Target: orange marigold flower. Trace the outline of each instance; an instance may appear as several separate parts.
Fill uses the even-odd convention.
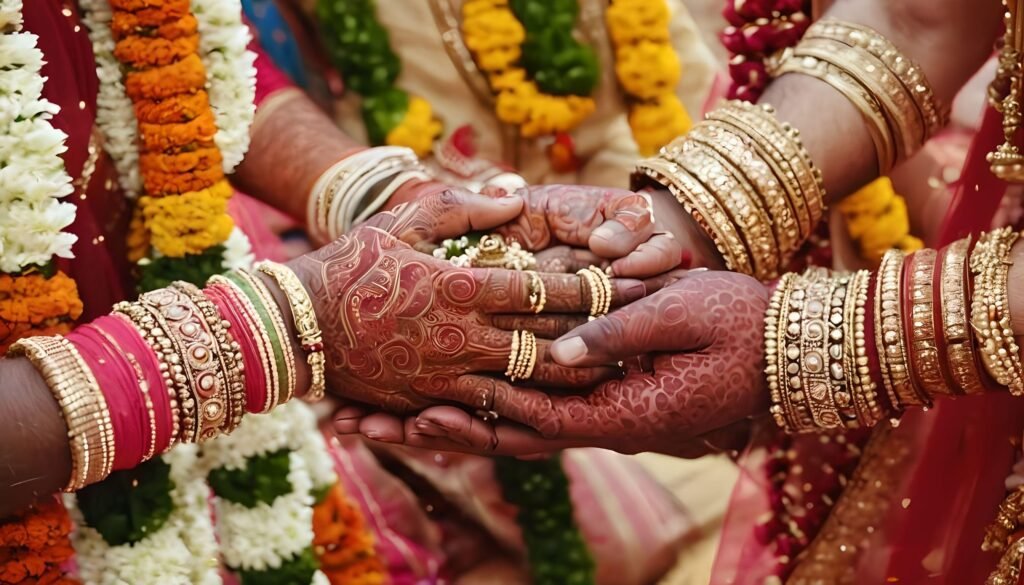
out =
[[[191,121],[210,108],[208,94],[204,89],[191,94],[183,94],[174,96],[161,100],[141,100],[134,103],[134,107],[137,119],[140,123],[161,124],[181,123]]]
[[[384,565],[376,553],[372,534],[368,532],[361,510],[347,496],[342,485],[338,483],[332,487],[323,501],[315,506],[313,513],[314,545],[322,570],[333,585],[351,584],[380,585],[386,582]]]
[[[185,12],[188,12],[189,0],[110,0],[109,2],[112,9],[124,11],[135,12],[145,9],[157,9],[169,11],[178,9],[183,3],[185,7]]]
[[[135,204],[126,239],[127,253],[129,261],[135,263],[148,255],[151,245],[149,232],[145,225],[142,213],[142,209],[140,205]]]
[[[132,101],[144,99],[162,99],[176,95],[196,92],[205,86],[206,78],[206,72],[200,57],[193,53],[187,57],[172,64],[141,71],[128,73],[125,77],[125,83],[126,93]]]
[[[143,142],[143,150],[149,152],[166,152],[192,145],[201,146],[212,146],[214,137],[217,129],[212,113],[208,111],[191,121],[183,124],[139,124],[140,135]]]
[[[59,568],[73,553],[68,534],[71,529],[71,521],[59,499],[51,498],[0,524],[0,583],[70,583]]]
[[[154,20],[143,20],[139,14],[117,11],[112,15],[111,28],[115,40],[129,35],[138,34],[145,34],[169,40],[197,34],[198,28],[198,23],[194,16],[190,13],[173,20],[168,20],[164,18],[158,18]]]
[[[81,315],[82,307],[74,280],[61,271],[49,278],[39,274],[15,276],[0,273],[0,320],[11,322],[20,322],[37,325],[50,319],[61,318],[77,319]]]
[[[150,233],[153,247],[167,257],[181,257],[187,254],[198,254],[213,246],[225,242],[235,225],[227,212],[227,202],[233,191],[228,181],[222,180],[211,188],[168,197],[143,197],[139,200],[145,224]]]
[[[153,196],[161,196],[178,195],[194,191],[199,191],[210,187],[225,177],[221,165],[217,165],[203,169],[198,169],[188,172],[181,173],[175,172],[166,172],[142,168],[144,188],[147,194]]]
[[[197,53],[199,46],[199,35],[193,35],[170,40],[157,37],[151,37],[136,35],[131,35],[123,38],[116,43],[114,54],[119,61],[137,68],[146,67],[164,66],[183,59],[191,54]]]
[[[151,171],[170,173],[185,173],[198,170],[202,170],[221,165],[223,156],[218,148],[202,148],[195,150],[173,154],[155,153],[145,153],[140,155],[140,165],[145,173]]]

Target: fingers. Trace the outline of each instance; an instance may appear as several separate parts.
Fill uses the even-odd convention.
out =
[[[693,306],[701,306],[700,299],[691,298],[696,290],[685,294],[677,286],[661,291],[613,312],[605,317],[589,322],[556,341],[552,348],[552,353],[556,361],[562,365],[578,367],[612,363],[634,356],[652,352],[674,352],[697,350],[708,344],[713,325],[705,315],[693,311]]]
[[[476,308],[486,313],[533,313],[536,306],[530,301],[532,274],[524,272],[473,268],[472,272],[478,289],[488,292],[481,296]],[[537,275],[542,285],[546,299],[543,311],[554,313],[588,313],[591,309],[591,290],[582,276],[570,274],[532,273]],[[632,279],[611,279],[613,306],[625,305],[644,297],[647,289],[642,281]]]
[[[491,229],[514,220],[523,210],[524,202],[522,198],[514,196],[495,198],[476,194],[460,189],[451,188],[424,197],[418,201],[400,206],[389,213],[379,214],[366,223],[384,230],[412,246],[424,241],[435,242],[445,238],[453,238],[475,231]]]
[[[517,346],[517,356],[522,366],[532,361],[533,365],[529,381],[543,385],[556,385],[560,387],[586,389],[618,376],[620,371],[610,367],[570,368],[555,363],[550,354],[551,340],[537,339],[532,356],[528,355],[520,342]],[[466,348],[461,353],[456,372],[490,373],[501,376],[508,370],[514,337],[513,332],[501,329],[481,327],[470,331]],[[432,386],[441,376],[414,380],[414,388],[422,394],[435,399],[447,399],[467,403],[463,400],[438,394]]]
[[[557,273],[574,273],[593,265],[602,268],[608,265],[607,261],[588,250],[566,246],[556,246],[536,253],[535,257],[538,272]]]
[[[538,338],[557,339],[579,326],[588,322],[588,317],[581,315],[540,314],[542,315],[490,315],[490,324],[494,327],[508,331],[527,330],[532,331]]]
[[[611,263],[612,274],[621,277],[640,278],[656,276],[667,272],[677,267],[683,256],[683,247],[670,233],[660,233],[655,235],[622,258]]]
[[[587,245],[594,253],[607,258],[620,258],[629,254],[652,237],[655,228],[651,200],[646,194],[631,193],[613,199],[604,209],[605,222],[591,232]]]
[[[454,407],[432,407],[422,412],[412,423],[406,425],[406,444],[423,448],[460,451],[495,456],[521,456],[556,451],[584,445],[581,441],[566,439],[547,439],[534,430],[516,424],[503,421],[488,423]]]

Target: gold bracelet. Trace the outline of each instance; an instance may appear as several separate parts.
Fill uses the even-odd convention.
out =
[[[830,61],[810,55],[797,54],[794,49],[783,53],[783,57],[776,61],[768,60],[769,73],[774,79],[789,74],[802,74],[822,81],[844,96],[861,114],[875,147],[879,174],[883,175],[888,174],[895,165],[897,160],[894,144],[882,104],[871,92],[847,72]]]
[[[323,399],[326,388],[325,371],[326,363],[323,339],[311,298],[303,285],[294,272],[286,266],[269,261],[259,263],[255,268],[274,279],[286,296],[292,312],[294,322],[303,350],[307,352],[307,363],[311,366],[312,380],[309,391],[304,398],[312,402]]]
[[[229,333],[230,322],[222,317],[213,302],[208,299],[198,287],[186,282],[179,281],[171,284],[170,287],[186,295],[193,303],[203,317],[216,344],[214,357],[219,363],[219,371],[224,384],[222,396],[226,410],[223,426],[219,429],[217,434],[230,434],[240,423],[247,409],[247,399],[243,372],[244,364],[240,346]],[[195,355],[189,355],[190,359],[196,360]]]
[[[936,331],[934,319],[934,268],[937,257],[936,251],[931,249],[921,249],[910,256],[911,330],[911,351],[910,360],[911,372],[918,386],[931,401],[937,396],[951,394],[951,389],[947,387],[943,379],[936,341]]]
[[[896,46],[877,31],[865,26],[833,19],[823,19],[813,24],[806,32],[804,38],[829,38],[853,47],[858,47],[879,60],[907,89],[924,122],[922,135],[919,137],[921,145],[937,133],[949,122],[949,108],[942,105],[937,98],[921,67],[900,52]]]
[[[768,214],[778,248],[782,265],[787,264],[792,255],[800,248],[803,242],[797,223],[795,212],[774,172],[750,139],[722,124],[710,120],[692,127],[688,137],[714,152],[736,169],[737,174],[746,177],[751,191],[757,195]]]
[[[71,474],[64,491],[71,492],[100,481],[109,475],[112,469],[116,451],[116,445],[109,410],[104,396],[94,376],[77,350],[65,337],[33,337],[21,339],[9,348],[10,356],[24,355],[41,375],[61,409],[67,428],[72,460]]]
[[[753,274],[750,258],[735,226],[716,200],[704,186],[676,163],[660,158],[651,158],[640,162],[633,176],[632,189],[639,190],[645,186],[645,179],[650,179],[655,183],[667,188],[693,220],[711,240],[722,258],[728,270],[749,275]]]
[[[972,240],[970,236],[950,244],[943,257],[939,284],[940,291],[942,322],[951,374],[958,394],[977,394],[985,391],[976,364],[976,357],[967,314],[969,300],[966,281],[968,256]]]
[[[822,174],[815,165],[799,137],[799,131],[776,118],[774,109],[766,105],[755,105],[740,101],[728,101],[707,115],[708,119],[733,126],[747,136],[774,160],[780,172],[775,175],[786,186],[791,205],[794,209],[801,224],[802,239],[808,238],[823,217],[825,192]]]
[[[866,336],[866,309],[871,279],[870,271],[859,271],[852,276],[846,299],[846,322],[849,328],[852,323],[852,335],[847,334],[844,339],[847,346],[847,376],[856,414],[856,418],[860,426],[872,427],[884,418],[884,413],[878,399],[878,388],[871,374],[867,353]],[[849,427],[858,426],[849,423]]]
[[[726,210],[731,224],[737,227],[754,271],[751,275],[760,280],[769,280],[777,276],[780,259],[780,254],[770,228],[770,220],[751,192],[744,190],[739,180],[729,172],[727,167],[704,147],[692,141],[685,141],[679,156],[674,160],[702,184],[707,191],[713,195],[721,207]]]
[[[875,319],[875,331],[883,382],[890,401],[894,409],[899,412],[911,405],[918,404],[917,395],[913,388],[908,367],[907,348],[902,318],[901,297],[903,266],[905,255],[902,251],[893,249],[886,253],[880,265],[876,292]]]
[[[970,258],[971,269],[975,276],[971,313],[972,326],[978,337],[983,366],[998,384],[1007,387],[1014,396],[1024,395],[1024,368],[1019,355],[1020,349],[1015,340],[1011,325],[1008,307],[1008,274],[1010,265],[1009,256],[1012,247],[1020,235],[1009,228],[1002,228],[982,235]]]
[[[794,55],[813,57],[830,62],[843,70],[871,92],[882,105],[888,125],[892,143],[895,147],[896,161],[906,160],[924,145],[921,138],[925,133],[923,115],[917,108],[909,91],[880,61],[862,49],[849,47],[841,42],[826,38],[811,38],[803,40],[798,46]]]

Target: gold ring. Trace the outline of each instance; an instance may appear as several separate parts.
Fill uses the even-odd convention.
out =
[[[515,374],[519,357],[520,343],[520,332],[517,330],[512,333],[511,348],[509,356],[508,365],[505,374],[506,377],[513,378]]]
[[[575,273],[583,279],[586,283],[590,291],[590,298],[591,302],[590,313],[590,317],[595,317],[601,314],[600,310],[603,305],[601,298],[601,285],[597,282],[596,275],[590,269],[582,269]]]
[[[520,335],[517,355],[513,366],[510,359],[511,374],[508,374],[510,381],[514,382],[517,380],[526,380],[531,377],[537,361],[537,344],[535,334],[529,331],[514,332],[514,341],[516,333]]]
[[[600,314],[598,316],[606,315],[610,311],[613,292],[613,289],[610,278],[605,272],[598,267],[590,265],[589,269],[595,276],[601,288],[603,294]]]
[[[484,422],[490,422],[495,421],[499,419],[499,415],[496,411],[492,410],[478,410],[473,414]]]
[[[547,301],[546,294],[546,288],[543,281],[537,272],[533,271],[526,271],[529,278],[529,300],[531,308],[536,315],[543,311]]]

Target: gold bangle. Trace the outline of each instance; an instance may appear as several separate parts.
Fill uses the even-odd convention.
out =
[[[535,334],[526,330],[520,331],[520,345],[518,358],[513,373],[510,377],[510,381],[514,382],[518,380],[527,380],[531,377],[537,361],[537,343]]]
[[[322,335],[310,296],[295,273],[288,267],[277,263],[267,261],[257,264],[256,269],[274,279],[286,296],[291,309],[296,330],[303,349],[307,354],[307,363],[311,366],[312,379],[310,388],[304,399],[313,402],[320,400],[324,397],[326,388],[325,372],[326,362]]]
[[[594,273],[587,268],[577,271],[576,275],[581,277],[581,285],[585,282],[590,292],[590,316],[592,319],[600,315],[602,305],[600,285],[597,281]]]
[[[240,346],[229,333],[230,322],[222,317],[216,307],[199,288],[189,283],[180,281],[172,283],[170,287],[186,295],[192,302],[205,320],[208,328],[216,344],[214,357],[219,363],[219,377],[224,383],[221,399],[227,409],[223,423],[217,434],[230,434],[240,423],[246,411],[247,398],[243,373],[244,365]],[[196,360],[195,355],[189,355],[190,359]]]
[[[911,371],[919,387],[927,396],[930,401],[940,395],[952,395],[952,390],[946,384],[943,378],[936,340],[936,332],[934,298],[934,269],[937,257],[936,251],[931,249],[921,249],[911,256],[910,276],[911,306]]]
[[[852,329],[852,334],[847,334],[843,337],[847,347],[846,361],[847,365],[847,376],[850,386],[850,391],[856,412],[856,419],[862,427],[872,427],[884,418],[884,412],[878,400],[877,386],[871,375],[866,343],[866,308],[871,278],[869,271],[859,271],[851,279],[846,301],[846,320],[848,331]],[[849,427],[858,426],[849,423]]]
[[[884,256],[880,266],[877,286],[875,311],[876,325],[875,329],[883,382],[893,408],[898,412],[911,405],[918,404],[916,393],[911,386],[901,306],[901,293],[905,255],[901,250],[891,250]]]
[[[883,107],[879,100],[864,86],[847,72],[830,61],[810,55],[798,54],[793,50],[787,50],[782,58],[776,62],[769,61],[769,73],[774,79],[789,74],[800,74],[815,78],[825,83],[844,96],[861,114],[875,147],[879,174],[883,175],[888,174],[895,165],[897,157]]]
[[[786,175],[786,180],[795,182],[799,197],[793,204],[806,208],[810,226],[808,235],[817,227],[818,223],[824,216],[824,204],[826,193],[822,173],[816,166],[801,140],[799,130],[777,118],[773,107],[766,104],[758,105],[736,100],[727,102],[711,113],[708,117],[732,123],[740,128],[750,128],[749,136],[757,140],[756,136],[762,137],[759,141],[766,150],[773,149],[777,151],[780,158],[788,163],[790,170]]]
[[[921,138],[925,133],[923,115],[917,108],[909,91],[885,66],[882,62],[860,48],[852,48],[841,42],[827,38],[805,38],[797,47],[794,55],[815,57],[830,62],[843,70],[871,92],[882,105],[890,133],[890,138],[895,148],[897,162],[908,159],[924,144]]]
[[[813,24],[805,34],[805,38],[830,38],[852,47],[860,48],[877,59],[902,83],[909,93],[923,121],[923,132],[920,137],[921,145],[937,133],[948,123],[949,109],[940,103],[920,66],[901,53],[895,45],[878,32],[866,26],[833,19],[823,19]]]
[[[1008,258],[1012,247],[1020,235],[1009,228],[1003,228],[982,235],[970,259],[971,270],[975,275],[974,291],[972,297],[971,324],[979,339],[982,362],[986,370],[999,385],[1004,386],[1015,396],[1024,395],[1024,368],[1019,355],[1020,349],[1015,340],[1008,310],[1008,275],[1010,263]]]
[[[788,352],[787,331],[789,327],[790,299],[797,275],[793,273],[786,273],[779,281],[771,297],[765,318],[765,373],[769,388],[771,401],[770,413],[778,426],[788,433],[793,433],[802,428],[812,426],[807,419],[806,412],[800,404],[802,400],[801,390],[786,383],[786,378],[799,370],[790,371],[787,360],[787,353],[795,353],[799,350]],[[793,323],[797,336],[799,333],[799,325]]]
[[[747,275],[753,274],[750,258],[735,226],[717,201],[703,185],[677,164],[666,159],[658,158],[650,158],[640,162],[632,182],[633,190],[640,190],[644,185],[644,178],[649,179],[667,188],[693,220],[711,240],[722,257],[727,269]],[[673,145],[665,148],[668,152]]]
[[[737,226],[755,272],[751,275],[760,280],[770,280],[778,275],[780,253],[770,227],[770,219],[749,188],[745,189],[742,183],[714,153],[702,145],[691,140],[683,142],[681,154],[674,159],[704,186],[727,212],[733,225]]]
[[[950,244],[943,257],[939,284],[940,291],[942,322],[951,374],[955,385],[955,391],[961,394],[977,394],[985,391],[976,364],[976,358],[968,320],[967,310],[969,301],[966,281],[967,261],[972,239],[970,236]]]
[[[70,492],[100,481],[111,473],[116,452],[116,445],[109,410],[104,396],[94,376],[73,344],[61,336],[49,337],[33,337],[21,339],[9,348],[10,356],[24,355],[42,376],[59,406],[68,429],[68,436],[72,459],[72,468],[69,480],[63,490]]]
[[[787,197],[783,188],[772,169],[750,139],[725,125],[709,120],[695,126],[690,130],[689,137],[711,150],[734,167],[739,175],[746,177],[751,191],[757,195],[768,214],[780,255],[781,265],[787,264],[792,255],[799,249],[803,242],[796,219],[796,213]]]

